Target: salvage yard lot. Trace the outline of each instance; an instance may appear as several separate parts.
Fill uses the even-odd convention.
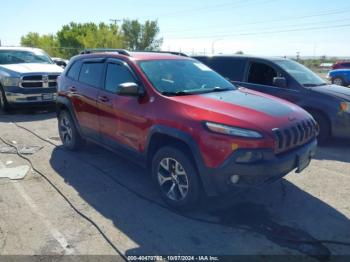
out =
[[[87,145],[84,150],[77,152],[68,152],[60,147],[61,143],[58,138],[57,121],[53,112],[43,112],[27,113],[16,111],[8,115],[0,115],[0,138],[17,146],[36,146],[39,151],[26,156],[33,162],[34,166],[54,184],[80,212],[94,221],[107,237],[124,255],[176,255],[180,254],[203,255],[238,255],[253,254],[260,255],[293,254],[320,255],[350,255],[350,246],[345,246],[320,243],[316,240],[350,241],[350,141],[333,141],[328,145],[319,149],[316,158],[308,169],[301,174],[292,173],[282,180],[258,190],[250,190],[236,193],[229,197],[209,200],[196,211],[183,215],[177,214],[164,207],[145,170],[119,156],[91,144]],[[22,180],[11,180],[7,178],[0,178],[0,255],[55,255],[60,254],[115,255],[116,251],[90,222],[80,216],[43,177],[31,169]],[[0,172],[29,164],[12,152],[0,154]],[[26,130],[17,126],[13,122],[32,131],[49,142],[45,142]],[[309,244],[283,240],[287,238],[314,242]],[[0,149],[8,147],[0,141]]]

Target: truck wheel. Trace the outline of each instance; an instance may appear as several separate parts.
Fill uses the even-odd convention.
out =
[[[335,77],[332,81],[333,84],[341,86],[345,86],[345,84],[342,78],[338,77],[336,79]]]
[[[5,112],[7,112],[9,110],[9,106],[3,91],[1,87],[0,88],[0,111]]]
[[[174,208],[182,211],[191,209],[193,207],[199,202],[201,194],[201,188],[196,169],[192,161],[190,161],[188,156],[178,149],[171,147],[164,147],[157,152],[153,158],[152,165],[152,176],[164,201],[170,206]]]
[[[313,112],[315,113],[311,113],[314,118],[318,124],[319,126],[320,132],[319,130],[318,140],[319,144],[323,144],[329,139],[331,132],[331,130],[329,122],[327,118],[321,114],[319,113]]]
[[[78,132],[74,122],[71,116],[66,110],[60,112],[58,119],[58,124],[59,134],[64,147],[70,150],[77,150],[83,146],[84,144],[84,140],[83,140]]]

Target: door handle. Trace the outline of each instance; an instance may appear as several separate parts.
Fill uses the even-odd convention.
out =
[[[106,96],[100,96],[99,98],[99,102],[100,101],[104,103],[108,102],[111,100]]]

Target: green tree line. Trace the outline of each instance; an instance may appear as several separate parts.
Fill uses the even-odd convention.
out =
[[[90,23],[78,23],[72,22],[68,25],[64,25],[56,34],[47,34],[41,35],[35,32],[30,32],[26,35],[21,37],[21,45],[23,46],[40,48],[44,50],[53,57],[58,57],[69,58],[77,54],[81,51],[88,48],[123,48],[131,50],[159,50],[164,39],[158,37],[159,33],[158,21],[147,21],[143,24],[136,20],[124,20],[120,27],[114,24],[98,23],[100,24]]]

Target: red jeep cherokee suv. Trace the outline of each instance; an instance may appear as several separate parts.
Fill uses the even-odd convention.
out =
[[[82,145],[84,140],[93,141],[112,151],[120,152],[137,162],[149,167],[162,197],[171,206],[177,208],[187,208],[197,203],[203,190],[209,197],[232,191],[236,187],[256,187],[276,181],[295,169],[300,172],[307,167],[316,150],[318,128],[316,122],[306,111],[288,102],[257,92],[235,86],[203,64],[188,57],[164,53],[140,52],[129,52],[125,50],[115,50],[95,53],[91,51],[73,58],[59,80],[58,87],[57,109],[59,134],[65,147],[73,150]]]

